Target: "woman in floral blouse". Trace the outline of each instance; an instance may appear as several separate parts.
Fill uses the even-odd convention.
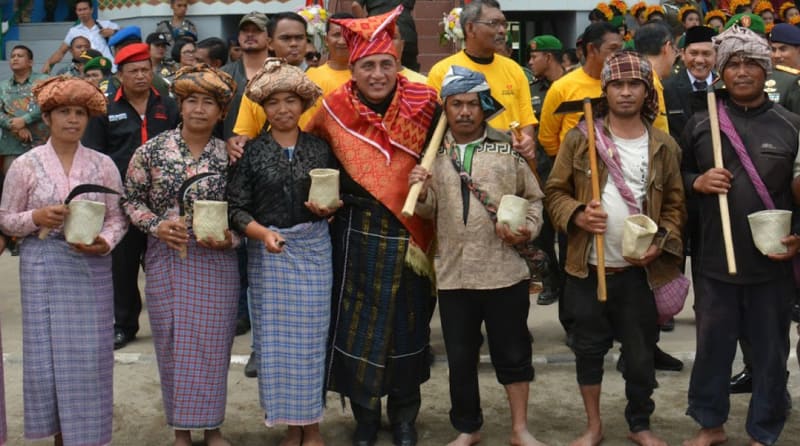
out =
[[[213,128],[222,118],[236,88],[233,79],[225,73],[203,64],[192,67],[184,67],[177,72],[171,88],[179,101],[183,124],[175,130],[162,133],[137,149],[127,171],[123,206],[132,223],[149,235],[146,257],[146,293],[160,376],[164,408],[168,425],[175,430],[175,445],[191,446],[190,429],[205,429],[205,443],[211,446],[228,445],[219,431],[225,412],[228,368],[236,320],[239,285],[238,267],[232,234],[228,230],[224,241],[218,242],[209,239],[196,241],[191,225],[193,204],[196,199],[224,200],[228,165],[224,142],[212,136]],[[177,195],[183,182],[194,175],[208,172],[218,174],[198,181],[183,197]],[[179,217],[179,203],[184,200],[187,218]]]

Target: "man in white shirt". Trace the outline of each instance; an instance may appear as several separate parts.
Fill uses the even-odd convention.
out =
[[[68,50],[73,39],[78,36],[83,36],[89,39],[92,48],[101,52],[103,56],[111,60],[114,58],[106,40],[119,29],[119,25],[109,21],[101,20],[95,20],[92,15],[93,11],[91,0],[76,0],[75,7],[76,14],[80,23],[70,28],[64,40],[59,47],[50,57],[45,63],[42,68],[42,72],[49,73],[52,66],[60,62]]]

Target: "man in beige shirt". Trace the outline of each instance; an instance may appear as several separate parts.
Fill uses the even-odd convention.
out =
[[[416,211],[419,216],[436,220],[438,246],[435,261],[442,328],[448,359],[451,402],[450,421],[459,434],[450,446],[466,446],[480,442],[480,428],[483,422],[478,389],[477,361],[482,340],[481,325],[485,322],[493,365],[499,382],[504,385],[511,409],[511,444],[531,446],[542,445],[527,430],[527,404],[530,382],[533,378],[531,341],[527,326],[529,307],[528,284],[530,275],[525,261],[513,246],[531,241],[541,230],[543,194],[525,159],[514,150],[509,136],[490,127],[485,122],[503,108],[492,96],[484,74],[459,66],[452,66],[444,78],[441,93],[449,127],[430,172],[417,165],[408,176],[411,184],[422,181],[424,185]],[[527,211],[521,210],[522,224],[512,226],[497,222],[496,213],[500,197],[509,194],[527,199]]]

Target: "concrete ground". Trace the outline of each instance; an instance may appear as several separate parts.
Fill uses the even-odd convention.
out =
[[[534,360],[536,372],[529,400],[529,427],[536,437],[550,445],[566,445],[582,432],[584,424],[583,408],[575,380],[574,357],[564,344],[564,335],[557,319],[557,305],[537,306],[533,296],[529,325],[534,336]],[[114,445],[170,445],[172,434],[165,425],[157,370],[147,316],[141,316],[142,328],[136,340],[116,353],[114,376]],[[686,366],[683,372],[656,372],[660,387],[655,392],[656,411],[652,420],[653,429],[672,445],[677,445],[694,433],[696,426],[685,414],[688,385],[695,346],[691,295],[685,309],[677,318],[675,332],[662,334],[660,347],[686,361]],[[0,257],[0,323],[2,331],[5,374],[6,412],[9,430],[9,445],[47,445],[51,441],[25,442],[23,436],[21,313],[19,301],[18,259],[5,254]],[[283,428],[266,429],[258,400],[257,380],[243,377],[243,367],[249,353],[250,336],[245,335],[236,338],[229,378],[227,416],[222,431],[233,445],[277,445],[284,432]],[[456,435],[448,420],[449,400],[446,359],[437,315],[434,319],[432,344],[437,356],[430,381],[422,386],[423,404],[418,422],[420,446],[443,446]],[[479,367],[484,419],[482,446],[507,445],[510,423],[505,395],[496,378],[485,354]],[[625,438],[627,431],[623,415],[625,403],[623,379],[613,368],[618,353],[617,348],[607,358],[602,404],[605,424],[605,446],[632,444]],[[321,429],[329,446],[348,446],[355,423],[348,409],[343,409],[337,394],[329,394],[327,411]],[[727,444],[737,446],[747,444],[748,438],[743,429],[749,395],[734,395],[731,399],[731,414],[727,427],[730,440]],[[795,407],[800,408],[800,373],[794,351],[789,362],[791,374],[789,388]],[[800,445],[800,425],[795,412],[786,424],[780,445]],[[379,436],[378,446],[391,445],[391,433],[385,429]],[[797,341],[797,335],[792,328],[792,347]],[[742,367],[738,359],[734,366],[735,372]],[[195,432],[196,439],[202,439],[202,432]]]

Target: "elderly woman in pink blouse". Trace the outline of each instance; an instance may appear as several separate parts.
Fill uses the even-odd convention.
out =
[[[23,325],[23,381],[25,438],[38,439],[55,436],[55,445],[104,445],[110,443],[112,427],[113,299],[110,252],[126,231],[127,224],[116,194],[84,193],[78,198],[105,203],[106,212],[100,233],[91,244],[68,244],[61,229],[69,210],[63,203],[71,190],[81,184],[98,184],[117,191],[122,191],[121,179],[113,161],[107,156],[85,147],[79,142],[91,116],[105,114],[106,99],[96,87],[84,80],[68,77],[55,77],[36,85],[33,92],[52,135],[47,143],[30,150],[15,161],[7,174],[0,209],[0,232],[21,239],[20,277]]]

